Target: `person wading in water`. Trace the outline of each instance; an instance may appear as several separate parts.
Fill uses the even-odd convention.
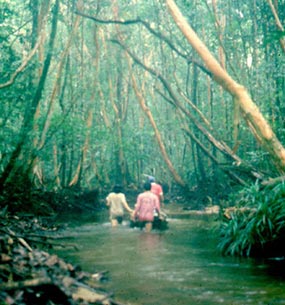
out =
[[[154,213],[157,212],[159,217],[160,213],[160,204],[157,196],[150,191],[151,189],[151,184],[149,181],[144,184],[144,192],[138,195],[135,207],[134,216],[135,220],[137,216],[140,223],[141,227],[145,226],[145,231],[149,233],[152,229],[152,225],[154,220]]]
[[[129,213],[133,214],[133,211],[129,206],[126,200],[126,196],[122,193],[122,189],[120,185],[115,185],[112,192],[106,197],[106,204],[108,208],[109,206],[109,211],[110,219],[112,227],[114,227],[122,223],[124,215],[124,209],[126,209]]]
[[[163,207],[163,203],[164,197],[162,186],[158,183],[156,182],[154,177],[152,176],[148,176],[148,180],[151,184],[151,192],[155,194],[158,198],[159,199],[160,207]]]

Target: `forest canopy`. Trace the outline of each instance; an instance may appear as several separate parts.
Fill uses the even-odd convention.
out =
[[[187,191],[197,186],[206,189],[210,184],[215,191],[219,185],[227,188],[234,184],[242,185],[283,175],[285,168],[285,151],[283,147],[285,140],[285,101],[284,97],[285,77],[285,33],[282,23],[285,18],[285,1],[220,1],[216,0],[188,1],[119,0],[115,1],[34,0],[8,1],[0,0],[0,37],[1,51],[0,98],[1,102],[0,131],[0,180],[2,186],[13,185],[51,190],[75,186],[91,189],[107,187],[117,182],[137,188],[146,175],[153,175],[162,183],[179,185]]]

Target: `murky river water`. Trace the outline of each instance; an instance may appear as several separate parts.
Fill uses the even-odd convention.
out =
[[[216,248],[217,240],[214,233],[215,220],[206,216],[196,216],[185,219],[170,219],[169,223],[170,229],[164,232],[153,232],[148,234],[136,229],[129,228],[127,223],[117,228],[111,228],[108,222],[94,223],[86,223],[67,230],[66,235],[76,236],[76,242],[80,247],[79,251],[72,250],[57,252],[60,256],[75,264],[79,264],[84,271],[92,272],[108,270],[110,279],[106,284],[106,289],[113,292],[116,300],[124,304],[141,305],[189,305],[193,304],[208,305],[220,304],[233,305],[244,305],[251,304],[270,305],[285,304],[285,281],[280,272],[270,272],[266,264],[249,259],[242,259],[222,257]]]

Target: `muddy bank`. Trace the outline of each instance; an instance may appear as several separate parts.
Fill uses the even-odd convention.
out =
[[[1,215],[0,220],[2,225],[0,229],[0,304],[15,304],[19,305],[30,304],[40,304],[47,305],[56,304],[61,305],[88,304],[119,305],[114,299],[112,293],[104,290],[104,282],[107,278],[106,271],[99,271],[93,274],[88,273],[81,270],[80,266],[74,266],[55,255],[50,254],[43,249],[50,249],[55,245],[60,246],[60,232],[61,228],[52,226],[46,226],[42,222],[35,218],[29,220],[15,216]],[[75,243],[68,246],[76,247]]]

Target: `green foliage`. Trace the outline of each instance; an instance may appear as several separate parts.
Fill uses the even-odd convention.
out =
[[[230,219],[226,218],[223,220],[220,229],[221,239],[219,245],[220,250],[226,255],[251,256],[268,256],[285,255],[284,248],[285,216],[285,207],[284,203],[285,197],[285,184],[282,183],[272,188],[268,187],[261,189],[259,184],[256,183],[250,187],[244,189],[238,194],[238,198],[235,198],[237,203],[236,207],[230,213]]]
[[[94,180],[100,176],[100,183],[105,184],[118,168],[118,150],[121,149],[127,183],[138,182],[143,173],[155,170],[158,177],[168,182],[172,179],[161,153],[153,128],[141,108],[133,88],[132,77],[136,79],[137,86],[153,116],[167,154],[177,172],[192,187],[200,180],[205,181],[204,172],[209,177],[213,171],[213,164],[184,132],[183,126],[187,126],[206,149],[222,164],[228,165],[229,160],[209,142],[202,130],[208,132],[220,141],[224,141],[230,147],[238,147],[237,154],[243,161],[264,172],[273,173],[268,161],[268,154],[260,152],[246,124],[239,124],[237,139],[233,139],[233,108],[232,97],[221,90],[205,72],[204,65],[174,22],[164,2],[135,0],[125,1],[84,1],[82,12],[105,22],[98,22],[82,16],[79,29],[73,28],[75,17],[75,1],[61,1],[57,37],[52,55],[52,61],[39,106],[32,141],[26,142],[27,151],[38,150],[33,145],[41,136],[50,106],[53,113],[46,135],[45,145],[37,152],[38,166],[43,174],[43,180],[55,183],[58,170],[64,176],[62,185],[67,184],[73,176],[81,157],[84,143],[89,139],[84,162],[82,169],[88,171]],[[253,6],[251,1],[239,1],[217,2],[216,13],[209,1],[192,1],[178,0],[177,4],[190,24],[218,59],[223,48],[225,59],[225,69],[249,90],[266,118],[271,122],[280,139],[284,139],[284,127],[282,102],[284,98],[284,56],[280,56],[279,39],[284,37],[284,33],[276,31],[276,26],[268,5],[264,4]],[[20,138],[23,120],[30,109],[39,81],[44,61],[47,56],[52,17],[52,3],[49,11],[45,1],[0,1],[0,84],[6,83],[26,59],[41,32],[46,34],[38,50],[10,86],[0,89],[1,112],[0,117],[0,176],[8,163]],[[113,43],[119,37],[125,46],[138,60],[155,73],[150,73],[134,61],[130,67],[122,47]],[[172,102],[167,89],[158,76],[165,80],[183,108],[190,116],[177,108]],[[111,20],[127,21],[139,18],[143,22],[113,24]],[[93,112],[92,127],[88,127],[86,121],[91,108]],[[284,19],[284,3],[279,3],[280,20]],[[81,185],[88,184],[83,172]],[[68,49],[70,35],[75,31]],[[221,180],[221,173],[213,179]]]
[[[264,42],[266,44],[271,44],[273,41],[274,43],[279,41],[279,40],[284,38],[285,36],[285,31],[272,31],[274,32],[270,32],[266,38]]]

